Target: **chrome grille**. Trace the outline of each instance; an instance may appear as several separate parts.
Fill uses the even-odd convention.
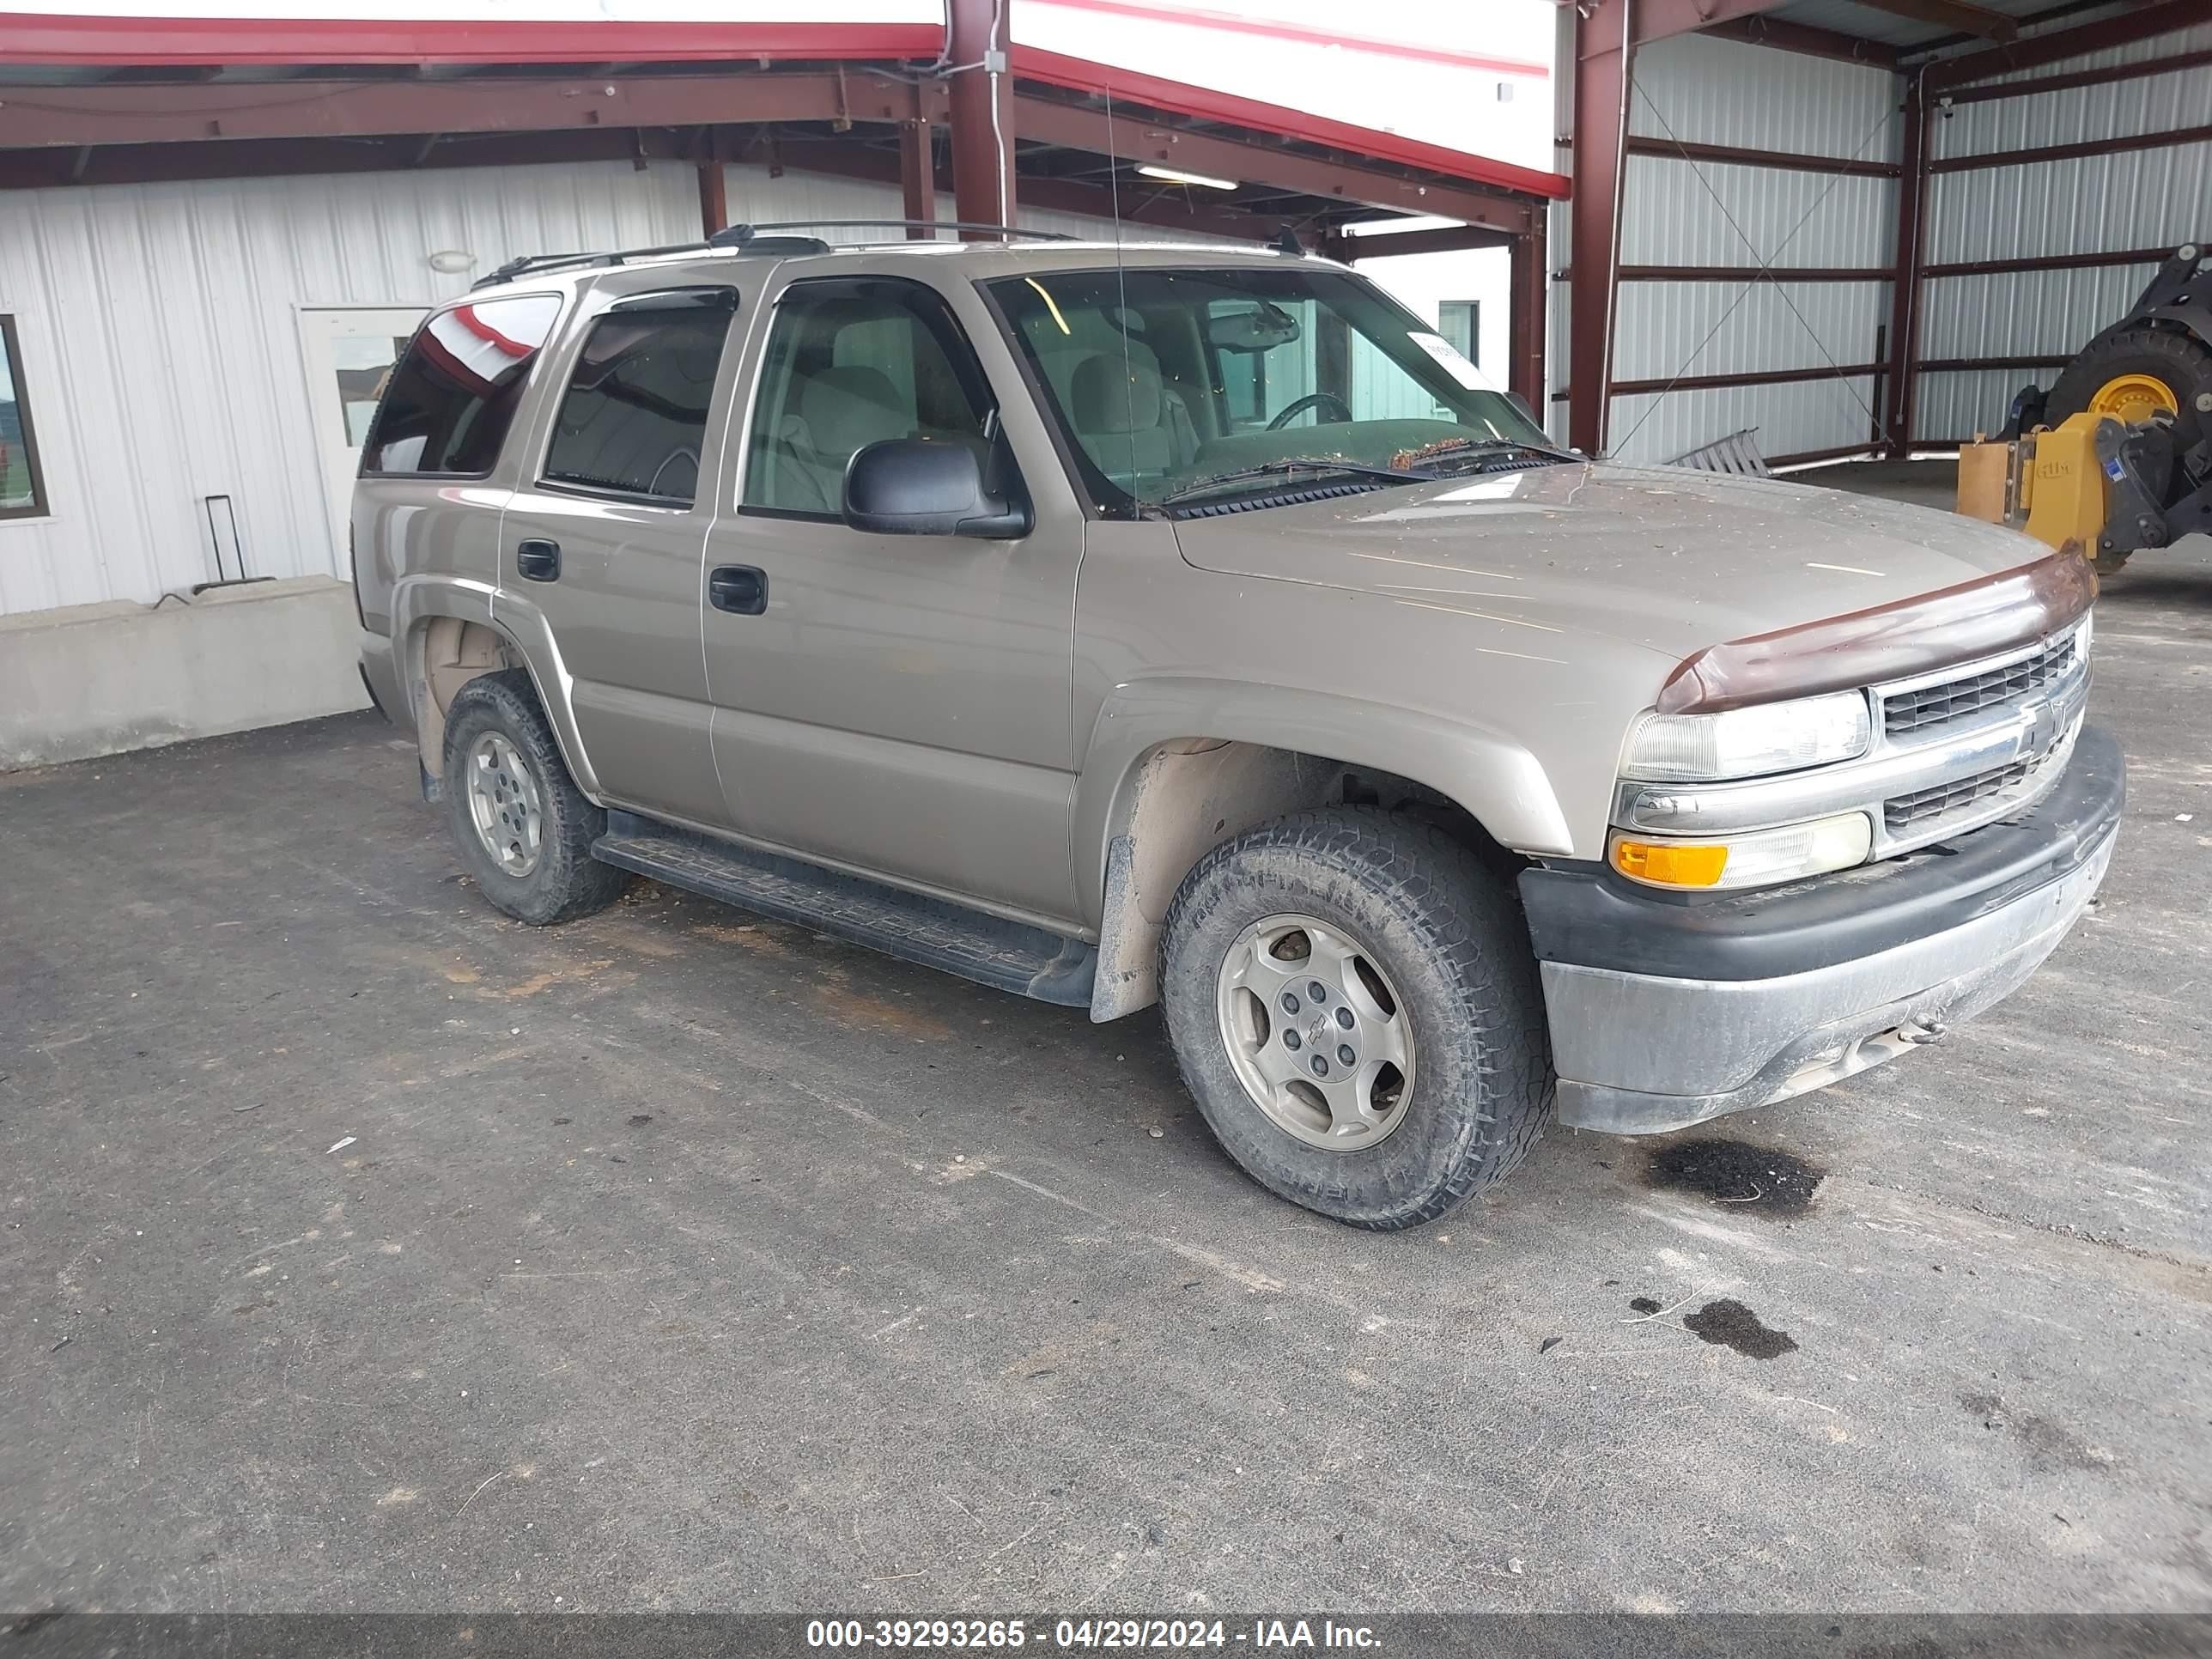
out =
[[[2029,654],[1991,668],[1949,680],[1892,693],[1882,697],[1884,731],[1891,738],[1917,732],[2014,699],[2048,684],[2063,676],[2071,665],[2076,642],[2072,631]]]
[[[1885,827],[1890,837],[1898,838],[1923,825],[1931,823],[1977,802],[2004,793],[2026,781],[2035,768],[2034,761],[2024,760],[1885,800],[1884,807]]]

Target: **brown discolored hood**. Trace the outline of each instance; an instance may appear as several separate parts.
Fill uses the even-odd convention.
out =
[[[2048,550],[2014,532],[1948,514],[1816,487],[1692,471],[1585,463],[1382,489],[1334,501],[1177,521],[1184,559],[1203,570],[1357,591],[1548,631],[1599,633],[1679,659],[1708,646],[1904,600],[2030,562]]]

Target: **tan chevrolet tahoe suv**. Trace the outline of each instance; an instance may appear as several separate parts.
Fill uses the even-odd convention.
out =
[[[2124,764],[2112,738],[2084,724],[2094,581],[2084,562],[1992,526],[1816,489],[1567,454],[1430,327],[1347,268],[1295,252],[1041,240],[844,246],[765,227],[688,248],[520,261],[425,322],[390,381],[368,441],[351,520],[366,677],[381,708],[419,740],[423,780],[489,902],[525,921],[553,924],[608,904],[633,872],[1106,1021],[1160,1004],[1187,1084],[1222,1146],[1272,1192],[1358,1226],[1397,1229],[1437,1218],[1516,1165],[1548,1120],[1617,1133],[1663,1132],[1817,1088],[1936,1039],[2021,985],[2091,902],[2113,849]]]

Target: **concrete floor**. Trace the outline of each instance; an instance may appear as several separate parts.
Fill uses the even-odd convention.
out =
[[[2095,706],[2132,755],[2130,820],[2103,902],[2027,991],[1942,1046],[1818,1097],[1656,1144],[1553,1132],[1512,1182],[1443,1224],[1404,1237],[1353,1233],[1267,1198],[1224,1161],[1181,1091],[1154,1017],[1104,1028],[646,885],[605,915],[551,933],[507,923],[465,886],[404,747],[369,715],[0,778],[0,1608],[2212,1608],[2212,556],[2148,555],[2106,590]],[[1788,1346],[1704,1312],[1735,1300]]]

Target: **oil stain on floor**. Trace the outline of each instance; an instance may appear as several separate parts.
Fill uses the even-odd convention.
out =
[[[1826,1171],[1792,1155],[1732,1139],[1705,1136],[1659,1146],[1650,1153],[1646,1169],[1647,1185],[1697,1194],[1721,1205],[1754,1213],[1790,1218],[1807,1212]]]
[[[1728,1298],[1712,1302],[1683,1318],[1683,1326],[1708,1344],[1723,1346],[1754,1359],[1772,1360],[1799,1347],[1787,1332],[1766,1328],[1753,1311],[1741,1302]]]

